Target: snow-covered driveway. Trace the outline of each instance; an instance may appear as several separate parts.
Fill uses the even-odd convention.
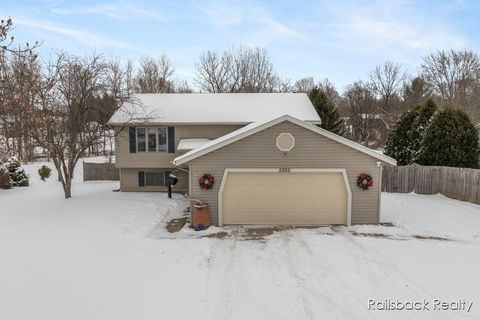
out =
[[[26,169],[32,173],[32,187],[0,192],[0,319],[253,319],[480,319],[480,206],[448,199],[441,196],[423,196],[412,194],[382,194],[382,220],[395,223],[395,227],[367,226],[284,230],[257,240],[246,240],[240,228],[214,229],[208,232],[227,231],[230,235],[222,239],[200,237],[187,229],[172,235],[162,229],[166,220],[181,214],[186,201],[178,194],[172,201],[157,193],[124,193],[112,192],[119,184],[114,182],[75,183],[72,200],[63,200],[61,186],[52,179],[44,184],[36,178],[35,165]],[[474,302],[471,311],[368,311],[368,299],[434,300],[439,299],[448,301],[462,299]],[[419,239],[423,236],[448,240]]]

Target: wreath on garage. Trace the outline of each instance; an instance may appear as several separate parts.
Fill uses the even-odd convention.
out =
[[[208,190],[213,188],[215,180],[213,176],[210,174],[204,174],[199,180],[199,184],[201,188],[201,189]]]
[[[357,186],[362,189],[364,190],[368,190],[369,188],[369,187],[373,186],[373,179],[371,175],[370,174],[362,173],[358,176],[357,181]]]

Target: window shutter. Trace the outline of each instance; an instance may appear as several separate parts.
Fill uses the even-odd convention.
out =
[[[136,131],[135,127],[129,127],[129,145],[130,153],[136,153]]]
[[[139,171],[138,174],[138,186],[140,187],[144,187],[145,185],[145,175],[143,171]]]
[[[168,153],[174,153],[175,151],[175,128],[173,127],[168,127]]]

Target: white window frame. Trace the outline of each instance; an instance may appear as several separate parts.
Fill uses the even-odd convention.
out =
[[[168,127],[164,126],[160,127],[156,127],[157,141],[157,151],[155,152],[168,153],[169,146],[168,131]],[[159,131],[161,128],[165,128],[166,136],[166,150],[160,150],[160,136]]]
[[[135,133],[136,151],[138,153],[148,152],[147,132],[147,128],[145,127],[136,127]],[[139,135],[138,133],[139,129],[144,129],[145,131],[145,149],[144,151],[140,151],[138,147],[139,145]]]
[[[138,153],[168,153],[169,144],[168,133],[168,127],[164,126],[160,126],[162,127],[136,127],[135,133],[136,151]],[[155,128],[156,130],[156,147],[155,151],[150,151],[148,147],[149,145],[149,140],[148,129],[150,128]],[[137,142],[139,141],[138,134],[138,129],[144,129],[145,131],[145,151],[140,151],[138,147],[139,143]],[[161,128],[165,128],[166,136],[166,146],[167,144],[166,150],[160,150],[160,140],[159,129]]]

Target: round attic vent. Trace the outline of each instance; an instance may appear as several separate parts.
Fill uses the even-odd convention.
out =
[[[277,148],[281,151],[286,152],[287,152],[293,149],[295,145],[295,139],[293,135],[289,133],[281,133],[277,136],[276,141]]]

